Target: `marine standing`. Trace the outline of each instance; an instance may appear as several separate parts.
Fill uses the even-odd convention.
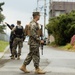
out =
[[[13,42],[13,44],[12,55],[11,59],[15,59],[15,53],[18,45],[18,49],[17,58],[19,61],[21,54],[21,50],[23,46],[24,34],[24,30],[22,25],[21,27],[21,21],[17,21],[17,26],[14,28],[13,28],[12,32],[16,33],[15,34],[15,38]]]
[[[10,37],[9,43],[11,55],[10,57],[12,57],[12,54],[13,42],[15,38],[15,34],[11,32]],[[11,30],[16,26],[13,24],[9,25],[6,21],[5,23],[10,29]],[[15,57],[17,57],[17,52],[15,52]]]

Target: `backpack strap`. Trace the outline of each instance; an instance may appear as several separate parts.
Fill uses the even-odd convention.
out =
[[[25,27],[25,34],[26,36],[30,36],[30,24],[27,24]]]

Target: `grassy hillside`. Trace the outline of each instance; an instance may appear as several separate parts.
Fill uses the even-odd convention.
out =
[[[7,47],[9,43],[4,41],[1,41],[0,39],[0,52],[3,52],[6,47]]]

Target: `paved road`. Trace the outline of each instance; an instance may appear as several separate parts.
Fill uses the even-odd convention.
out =
[[[57,50],[53,48],[47,47],[45,47],[44,50],[44,57],[47,58],[50,64],[43,70],[46,70],[47,72],[51,71],[51,73],[47,74],[49,75],[49,74],[52,75],[75,75],[75,52],[69,52],[65,51]]]
[[[46,46],[45,48],[44,46],[44,55],[42,56],[41,54],[41,60],[40,65],[43,70],[47,71],[48,72],[44,75],[75,75],[75,53],[73,52],[62,51],[51,48]],[[32,72],[28,74],[26,74],[24,73],[19,70],[19,69],[23,62],[28,52],[28,45],[27,47],[26,43],[24,43],[24,48],[23,46],[21,60],[11,60],[9,56],[10,56],[9,52],[6,53],[2,59],[1,61],[0,59],[0,75],[9,75],[7,74],[12,75],[25,75],[23,74],[28,75],[37,75],[34,73],[34,69],[32,61],[31,63],[27,68]]]

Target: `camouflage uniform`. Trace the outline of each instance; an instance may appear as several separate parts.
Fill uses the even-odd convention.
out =
[[[17,53],[17,56],[20,56],[21,54],[21,49],[23,46],[23,39],[22,38],[18,38],[16,37],[13,42],[13,49],[12,53],[13,55]],[[16,50],[17,49],[17,45],[18,47],[18,54]]]
[[[12,53],[13,57],[15,55],[17,47],[18,45],[18,51],[17,56],[19,57],[21,54],[21,50],[23,46],[23,40],[24,34],[23,29],[20,31],[19,29],[18,31],[16,27],[12,32],[15,32],[15,38],[13,42],[13,47],[12,51],[13,49]],[[20,28],[23,26],[18,26]],[[21,32],[21,34],[19,33]],[[17,31],[16,32],[16,30],[17,30]]]
[[[28,65],[31,61],[32,60],[33,60],[35,68],[38,68],[39,66],[40,59],[39,48],[40,42],[40,38],[37,33],[37,31],[39,28],[38,22],[37,24],[35,21],[31,21],[30,24],[30,32],[29,43],[30,51],[25,60],[23,64],[26,65]]]

